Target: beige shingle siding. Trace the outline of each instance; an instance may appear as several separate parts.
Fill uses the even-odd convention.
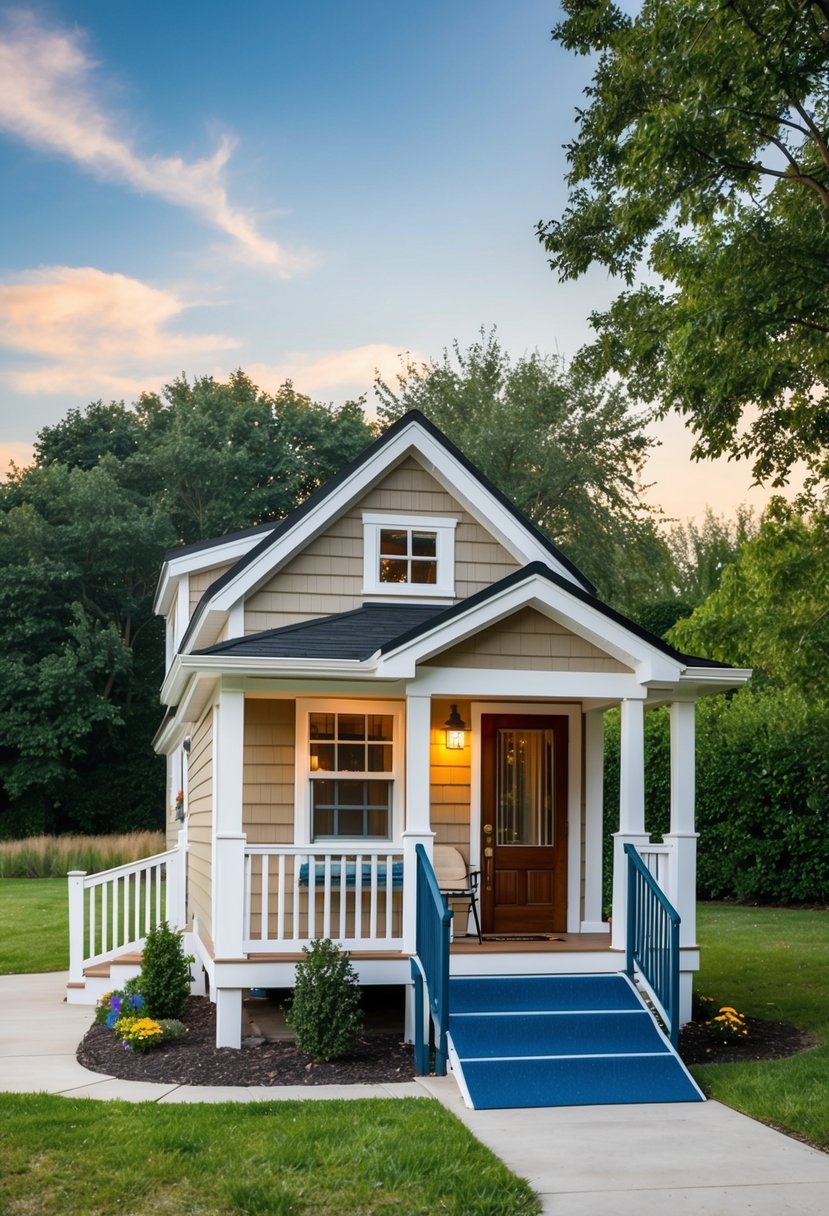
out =
[[[455,598],[463,599],[513,572],[519,566],[506,551],[412,456],[408,458],[284,567],[282,571],[246,600],[245,633],[249,634],[295,622],[355,609],[363,603],[363,544],[362,513],[391,511],[412,515],[446,516],[458,520],[455,536]]]
[[[243,829],[252,844],[290,844],[294,837],[294,809],[295,701],[248,698],[245,702]]]
[[[212,916],[211,864],[213,780],[213,707],[211,706],[192,734],[191,749],[189,757],[188,820],[187,824],[189,851],[188,878],[188,914],[197,916],[206,941],[210,939]]]
[[[209,569],[192,573],[189,577],[189,589],[190,611],[191,616],[205,591],[230,568],[233,563],[225,563]]]
[[[630,670],[617,660],[605,654],[595,646],[532,608],[525,608],[460,644],[429,659],[429,666],[517,670],[582,671],[619,673]]]
[[[467,733],[467,745],[463,751],[450,751],[445,748],[444,725],[450,713],[450,701],[436,700],[432,701],[430,786],[431,826],[435,834],[435,843],[456,845],[468,861],[470,838],[470,758],[469,737]],[[458,701],[458,712],[470,724],[471,714],[469,702]]]

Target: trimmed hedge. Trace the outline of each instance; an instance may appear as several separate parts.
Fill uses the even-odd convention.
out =
[[[750,903],[829,903],[829,705],[807,700],[795,689],[745,688],[732,695],[708,698],[697,706],[697,827],[700,834],[698,857],[698,895],[705,899],[730,899]],[[668,830],[670,817],[670,771],[668,710],[656,710],[645,714],[646,826],[656,836]],[[619,714],[606,715],[605,822],[607,836],[618,826]]]

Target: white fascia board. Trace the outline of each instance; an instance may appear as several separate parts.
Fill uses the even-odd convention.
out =
[[[693,687],[699,696],[738,688],[746,684],[753,674],[753,669],[737,668],[730,669],[689,666],[684,670],[680,679],[681,686],[688,685]]]
[[[283,535],[225,585],[211,600],[209,609],[223,614],[229,612],[235,603],[252,592],[322,531],[393,467],[412,452],[416,453],[439,483],[487,528],[522,567],[536,561],[543,562],[576,586],[574,575],[484,487],[465,467],[416,422],[412,421],[369,459],[362,463],[311,511],[304,515]],[[201,626],[195,631],[200,636]]]
[[[615,704],[622,700],[644,700],[647,692],[634,673],[571,672],[473,668],[432,668],[420,666],[414,679],[406,684],[407,695],[484,698],[491,697],[533,700],[547,700],[551,698],[576,701],[593,700],[601,704]]]
[[[379,658],[378,675],[414,679],[418,663],[428,663],[430,658],[527,607],[531,607],[551,617],[610,656],[634,670],[639,684],[653,680],[676,681],[683,670],[681,663],[639,638],[595,608],[538,575],[533,573],[526,580],[515,584],[464,613],[459,614],[447,623],[427,631],[390,654]]]
[[[236,562],[263,539],[264,531],[246,537],[223,541],[219,540],[214,544],[196,551],[172,556],[166,559],[162,567],[153,607],[155,614],[165,615],[174,594],[174,583],[181,575],[195,573],[229,562]]]
[[[179,703],[192,676],[205,676],[216,679],[226,676],[237,678],[251,677],[294,678],[299,679],[325,676],[374,678],[376,666],[373,660],[321,659],[299,658],[295,659],[263,657],[231,660],[221,655],[177,655],[163,686],[161,696],[164,704],[175,705]]]
[[[537,561],[549,567],[566,580],[587,591],[587,584],[581,584],[571,570],[563,563],[494,496],[468,471],[464,465],[448,452],[430,435],[423,433],[423,441],[418,450],[429,462],[428,470],[450,495],[458,500],[503,546],[522,567]]]

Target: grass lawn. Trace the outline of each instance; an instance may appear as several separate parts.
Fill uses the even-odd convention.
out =
[[[698,911],[698,935],[702,950],[698,990],[755,1017],[788,1021],[815,1034],[821,1045],[790,1059],[751,1064],[709,1065],[692,1069],[705,1093],[754,1117],[790,1129],[823,1148],[829,1148],[829,910],[811,910],[745,907],[702,903]]]
[[[64,970],[68,969],[68,910],[67,879],[0,879],[0,974],[33,973]]]
[[[438,1103],[424,1099],[179,1105],[113,1103],[35,1095],[0,1095],[0,1211],[11,1214],[37,1211],[38,1216],[120,1216],[140,1212],[185,1212],[190,1216],[335,1216],[351,1214],[390,1216],[441,1213],[457,1216],[534,1216],[540,1209],[536,1195]]]

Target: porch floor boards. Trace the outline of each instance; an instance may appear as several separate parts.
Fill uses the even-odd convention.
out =
[[[610,952],[610,933],[560,933],[542,941],[503,940],[478,942],[476,937],[469,935],[455,937],[450,946],[450,954],[460,955],[511,954],[515,953],[550,954],[580,952]]]

